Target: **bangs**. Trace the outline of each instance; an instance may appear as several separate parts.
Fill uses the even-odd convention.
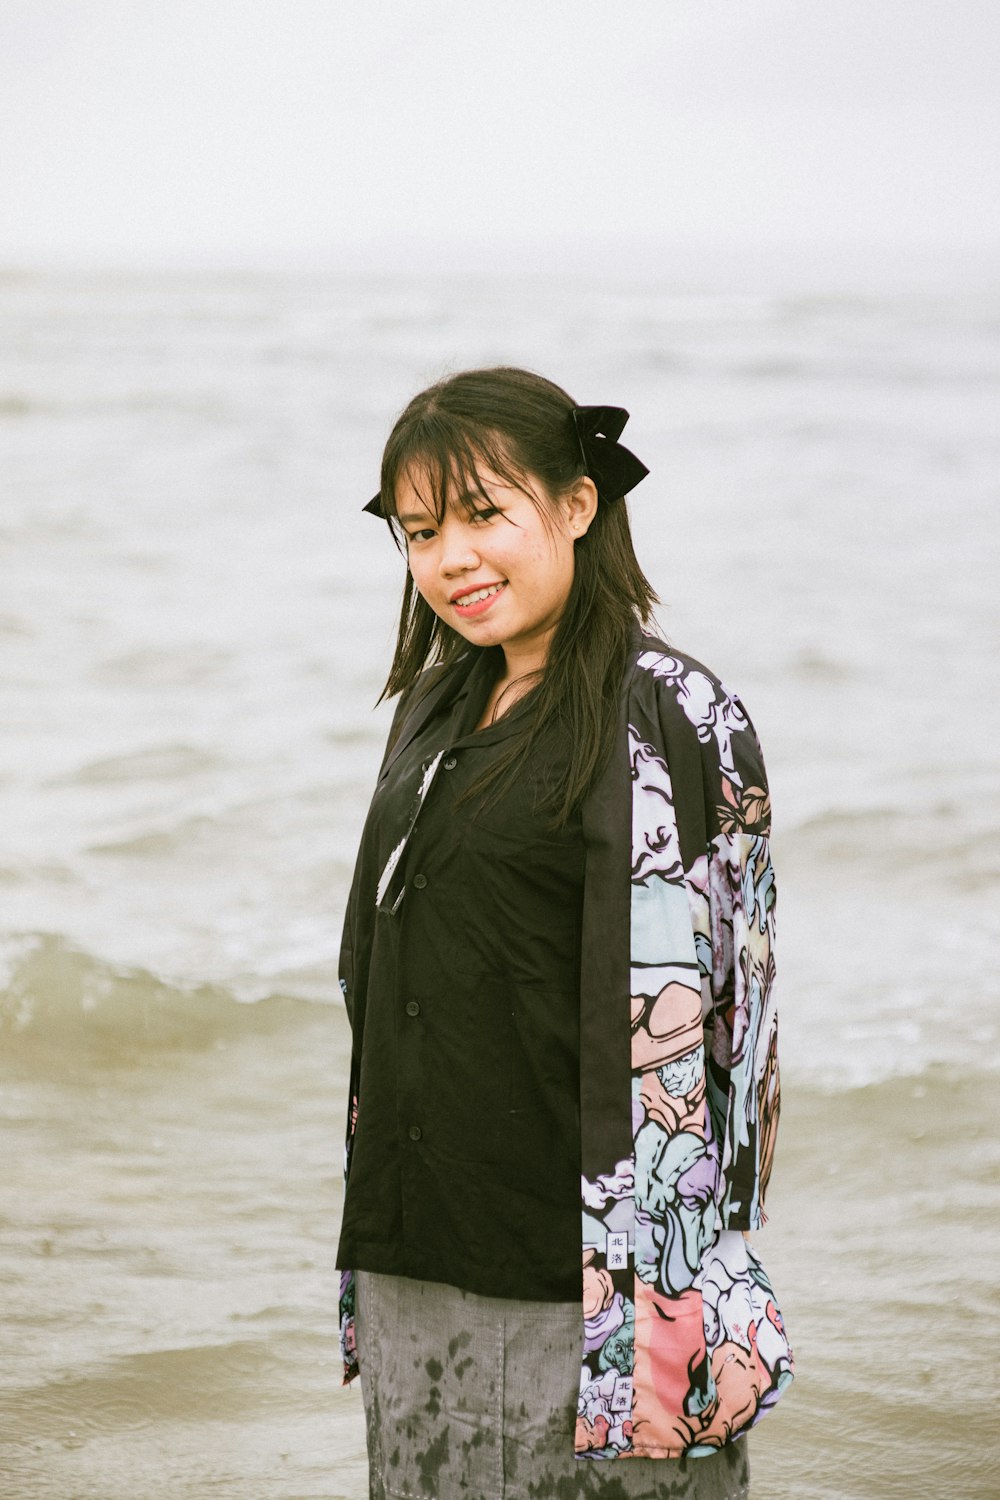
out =
[[[397,512],[397,487],[404,476],[410,481],[422,503],[440,526],[449,506],[460,506],[470,515],[493,500],[483,485],[481,471],[487,470],[537,503],[537,498],[528,486],[525,468],[516,462],[501,435],[437,411],[429,411],[406,435],[406,440],[388,445],[383,461],[380,488],[383,508],[397,546],[405,554],[406,536]]]

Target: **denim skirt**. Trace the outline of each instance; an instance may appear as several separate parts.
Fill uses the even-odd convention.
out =
[[[573,1444],[584,1329],[578,1303],[542,1303],[483,1297],[447,1286],[369,1272],[356,1273],[356,1323],[369,1459],[371,1500],[565,1500],[599,1495],[604,1500],[741,1500],[748,1494],[749,1470],[746,1438],[731,1442],[709,1456],[689,1459],[576,1460]]]

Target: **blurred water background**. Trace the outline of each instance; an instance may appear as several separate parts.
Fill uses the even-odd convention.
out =
[[[366,1492],[360,1393],[338,1386],[334,1269],[348,1035],[334,977],[342,907],[388,711],[372,712],[388,663],[402,567],[381,526],[363,514],[391,418],[413,391],[450,368],[505,361],[539,367],[585,402],[624,404],[634,413],[626,438],[653,470],[631,503],[639,554],[665,602],[659,618],[667,638],[716,668],[747,700],[767,753],[775,807],[785,1106],[763,1253],[794,1337],[800,1378],[752,1442],[758,1500],[913,1500],[913,1496],[995,1497],[1000,1279],[999,903],[1000,293],[964,292],[958,269],[950,289],[924,294],[711,294],[657,281],[276,275],[8,276],[0,280],[0,1120],[0,1493],[5,1500],[360,1499]]]

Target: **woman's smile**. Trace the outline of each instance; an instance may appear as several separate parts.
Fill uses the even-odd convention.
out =
[[[461,618],[468,618],[478,616],[486,612],[506,587],[506,580],[497,583],[469,588],[457,592],[452,599],[452,604]]]

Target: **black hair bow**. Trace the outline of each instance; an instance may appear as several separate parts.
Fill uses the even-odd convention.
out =
[[[382,503],[381,490],[373,496],[371,500],[364,505],[363,511],[383,519],[387,519]]]
[[[631,451],[617,441],[630,415],[622,408],[599,406],[586,406],[572,408],[572,418],[579,441],[587,475],[594,481],[600,501],[607,503],[621,498],[638,484],[650,471]]]

